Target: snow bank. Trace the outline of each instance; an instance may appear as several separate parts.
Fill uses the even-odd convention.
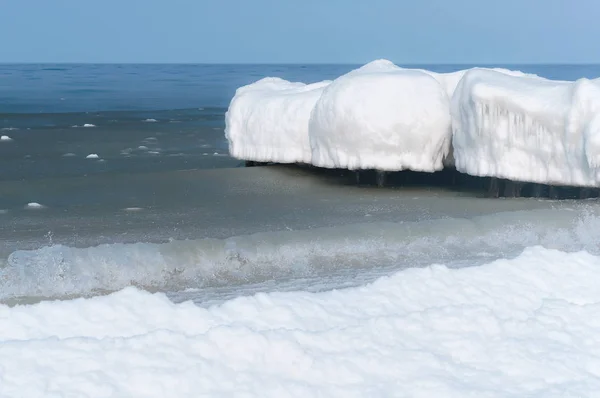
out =
[[[268,162],[289,163],[311,163],[311,154],[308,133],[308,121],[314,105],[323,89],[330,83],[326,81],[312,84],[294,83],[278,78],[265,78],[249,85],[238,88],[226,114],[226,123],[225,134],[229,143],[229,151],[232,156],[239,159]]]
[[[581,79],[575,82],[554,81],[526,76],[513,76],[489,70],[474,69],[466,73],[456,90],[452,103],[454,155],[457,169],[468,174],[482,176],[492,176],[530,182],[584,186],[596,186],[600,181],[598,169],[600,165],[600,82],[586,79]]]
[[[448,97],[441,85],[429,74],[416,70],[403,69],[386,60],[379,60],[368,64],[337,79],[324,90],[311,115],[309,131],[312,151],[312,163],[317,166],[332,168],[394,170],[409,169],[423,171],[434,171],[443,168],[443,160],[449,151],[451,139],[451,126]]]
[[[186,303],[175,305],[162,294],[151,294],[131,288],[104,297],[15,307],[0,306],[0,397],[78,396],[181,397],[242,395],[256,397],[308,396],[339,397],[387,396],[488,397],[540,396],[546,397],[591,396],[600,391],[598,373],[600,353],[600,289],[600,259],[584,252],[570,254],[536,247],[528,249],[515,260],[502,260],[483,266],[453,270],[437,265],[422,269],[411,269],[358,288],[318,293],[299,292],[262,294],[236,299],[205,309]]]

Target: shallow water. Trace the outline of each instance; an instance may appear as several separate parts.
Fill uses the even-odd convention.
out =
[[[539,244],[564,250],[598,250],[598,241],[593,234],[598,209],[597,201],[556,201],[529,199],[488,199],[471,191],[436,187],[380,188],[354,185],[350,176],[325,173],[293,166],[259,167],[91,176],[37,181],[2,182],[8,200],[3,203],[6,212],[1,215],[4,229],[10,232],[0,245],[0,257],[4,263],[0,276],[0,300],[11,302],[43,298],[62,298],[93,295],[117,290],[132,284],[151,290],[170,291],[174,300],[192,299],[200,305],[258,291],[283,290],[320,290],[356,285],[407,267],[423,266],[438,262],[453,266],[475,265],[492,259],[516,255],[525,247]],[[45,198],[41,208],[24,208],[27,202],[40,197]]]
[[[335,171],[323,172],[291,166],[243,168],[240,161],[228,157],[224,129],[224,113],[237,87],[267,76],[278,76],[291,80],[310,82],[334,78],[355,67],[348,65],[1,65],[0,70],[0,134],[11,138],[0,142],[0,302],[96,295],[134,284],[150,290],[169,291],[173,300],[192,299],[201,305],[256,291],[301,289],[318,290],[355,285],[402,268],[443,261],[451,266],[474,265],[495,258],[514,255],[525,247],[538,244],[568,250],[598,250],[595,235],[597,201],[556,201],[528,199],[486,199],[480,191],[436,186],[408,186],[384,189],[355,185],[351,177]],[[496,65],[557,79],[600,76],[600,65]],[[446,72],[469,67],[464,65],[421,65],[430,70]]]

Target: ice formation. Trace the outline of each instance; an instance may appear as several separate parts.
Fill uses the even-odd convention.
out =
[[[239,159],[285,163],[300,162],[328,168],[435,171],[450,165],[467,174],[557,185],[600,186],[600,80],[554,81],[516,71],[478,68],[447,73],[437,73],[425,70],[401,68],[386,60],[377,60],[329,82],[308,85],[288,82],[278,78],[266,78],[237,90],[227,113],[226,130],[231,155]]]
[[[497,177],[530,182],[582,186],[597,186],[600,180],[600,81],[581,79],[575,82],[555,81],[525,76],[513,76],[489,70],[474,69],[467,72],[460,82],[452,102],[454,159],[458,170],[472,175]]]
[[[380,60],[366,65],[337,79],[326,88],[316,104],[310,118],[309,130],[313,165],[330,168],[394,170],[408,169],[422,171],[435,171],[443,168],[443,161],[450,149],[451,135],[451,125],[448,96],[440,84],[431,76],[421,71],[400,68],[388,61]]]
[[[173,304],[162,294],[152,294],[131,288],[106,296],[15,307],[0,306],[0,397],[103,397],[108,396],[151,397],[243,396],[254,397],[310,396],[333,397],[396,396],[449,397],[534,397],[592,396],[600,390],[600,380],[597,376],[600,356],[600,289],[600,259],[585,252],[569,253],[534,247],[513,260],[500,260],[483,266],[451,269],[438,265],[420,269],[410,269],[357,288],[322,292],[263,293],[248,297],[241,297],[205,309],[189,303]]]
[[[226,114],[226,126],[225,133],[229,143],[230,154],[235,157],[247,160],[267,162],[290,163],[311,163],[311,153],[308,135],[308,121],[314,105],[329,82],[327,81],[312,84],[296,83],[277,78],[266,78],[238,89]]]

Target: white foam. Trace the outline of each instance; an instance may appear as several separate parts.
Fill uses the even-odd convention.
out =
[[[326,81],[312,84],[294,83],[278,78],[265,78],[249,85],[237,89],[226,114],[225,134],[228,140],[230,153],[234,158],[266,162],[291,163],[311,163],[311,152],[308,134],[308,121],[314,105],[329,82]]]
[[[97,154],[91,153],[93,154],[88,154],[86,157],[86,159],[98,159],[99,157],[99,155]]]
[[[137,147],[139,148],[137,149],[142,150],[148,150],[148,147],[143,145]]]
[[[77,155],[73,153],[66,153],[61,156],[66,157],[74,157]]]
[[[84,124],[83,127],[85,128],[96,127],[94,124]]]
[[[6,135],[1,135],[0,137],[0,141],[12,141],[12,138],[10,136]]]
[[[129,208],[125,208],[122,210],[129,212],[136,212],[141,211],[144,209],[140,207],[127,207]]]
[[[419,396],[427,397],[592,396],[600,390],[596,369],[600,355],[598,312],[600,308],[600,258],[584,253],[566,253],[534,247],[513,260],[500,260],[484,266],[453,270],[439,265],[403,271],[357,288],[317,293],[300,292],[259,294],[204,309],[188,303],[174,305],[163,294],[152,294],[129,288],[109,296],[15,307],[0,306],[0,385],[5,396],[75,396],[181,397],[242,395],[266,397],[297,396],[349,397],[382,396]]]
[[[148,119],[143,120],[143,122],[154,123],[152,122],[157,122],[157,120],[152,118],[148,118]]]
[[[19,130],[18,128],[12,127],[7,127],[5,128],[0,128],[0,131],[12,131]]]
[[[316,104],[310,118],[309,132],[312,151],[312,164],[321,167],[355,169],[404,170],[435,171],[443,168],[443,161],[449,152],[451,140],[451,125],[448,96],[434,77],[420,71],[399,68],[388,60],[379,60],[368,64],[337,79],[325,89]]]
[[[454,155],[457,169],[472,175],[497,177],[530,182],[584,186],[597,186],[600,180],[600,81],[581,79],[575,82],[552,81],[539,78],[510,76],[495,71],[474,69],[465,74],[455,93],[452,106]]]

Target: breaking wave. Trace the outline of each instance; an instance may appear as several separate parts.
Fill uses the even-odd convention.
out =
[[[544,210],[509,212],[466,219],[454,218],[402,223],[382,222],[306,230],[258,233],[221,239],[175,240],[163,243],[108,244],[85,248],[52,245],[34,250],[15,251],[0,263],[0,301],[24,298],[59,298],[94,295],[118,290],[131,285],[150,290],[179,291],[187,289],[243,286],[277,280],[282,282],[303,278],[326,278],[335,275],[385,274],[402,268],[441,263],[456,267],[481,264],[499,258],[509,258],[518,255],[525,247],[541,245],[547,248],[569,251],[586,250],[592,253],[600,253],[600,217],[593,206],[580,210]]]

